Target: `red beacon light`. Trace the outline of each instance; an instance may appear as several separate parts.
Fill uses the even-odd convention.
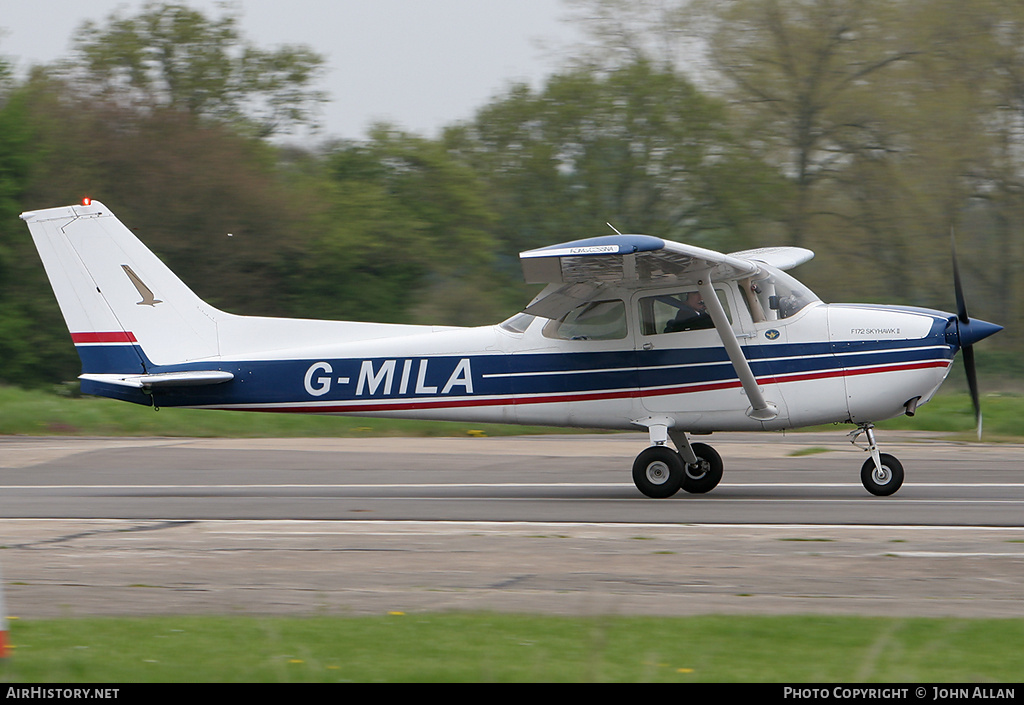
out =
[[[85,206],[90,206],[92,203],[92,199],[89,197],[84,197],[82,200],[82,205]]]

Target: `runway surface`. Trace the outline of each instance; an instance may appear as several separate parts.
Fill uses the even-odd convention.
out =
[[[868,455],[850,445],[841,430],[827,434],[717,434],[708,438],[727,464],[722,485],[709,495],[648,500],[633,487],[628,469],[646,437],[634,434],[508,438],[384,439],[0,439],[0,563],[9,613],[21,616],[224,612],[305,614],[467,609],[581,614],[824,613],[1024,617],[1024,449],[1019,446],[951,443],[928,435],[879,435],[884,451],[899,456],[908,472],[905,486],[892,498],[871,497],[859,483],[859,468]]]

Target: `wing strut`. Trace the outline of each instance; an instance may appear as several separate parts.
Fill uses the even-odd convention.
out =
[[[779,413],[776,405],[765,400],[722,306],[715,292],[708,273],[699,279],[697,283],[705,305],[751,405],[751,409],[746,412],[748,416],[759,421],[768,421],[775,418]]]

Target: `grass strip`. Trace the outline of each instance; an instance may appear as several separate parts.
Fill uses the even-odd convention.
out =
[[[178,617],[15,620],[11,622],[12,655],[0,668],[3,679],[12,682],[483,682],[1015,682],[1024,670],[1024,619],[952,619],[822,616],[572,617],[467,613],[395,614],[364,617]]]
[[[159,436],[182,437],[368,437],[391,436],[497,436],[572,432],[576,430],[549,427],[392,419],[239,412],[173,408],[153,409],[102,398],[75,398],[44,391],[0,386],[0,435]],[[879,423],[879,429],[933,431],[957,434],[966,441],[974,438],[974,411],[968,394],[940,394],[920,409],[914,418],[902,417]],[[982,400],[986,441],[1019,441],[1024,438],[1024,396],[1016,394],[987,394]]]
[[[575,431],[571,429],[495,424],[465,423],[387,418],[370,418],[271,413],[262,413],[173,408],[155,409],[108,399],[87,397],[74,398],[43,391],[0,386],[0,435],[58,436],[213,437],[280,437],[501,436]]]

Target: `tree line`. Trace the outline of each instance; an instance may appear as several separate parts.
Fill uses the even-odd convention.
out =
[[[325,59],[302,45],[263,50],[244,38],[237,15],[208,16],[182,3],[151,3],[134,15],[122,11],[84,29],[66,59],[17,78],[10,59],[0,59],[0,381],[31,386],[76,378],[78,362],[19,212],[95,197],[103,201],[204,298],[220,308],[246,314],[471,325],[498,321],[525,305],[534,291],[520,282],[518,251],[610,231],[605,224],[725,251],[778,243],[811,247],[819,258],[797,274],[826,300],[863,300],[951,309],[950,232],[956,232],[972,313],[1008,326],[998,344],[1019,346],[1024,291],[1017,279],[1024,241],[1017,233],[1024,218],[1024,7],[996,0],[745,0],[642,3],[623,0],[575,0],[568,4],[590,41],[540,87],[514,85],[433,139],[380,123],[359,140],[321,140],[317,147],[299,148],[271,138],[315,126]]]

